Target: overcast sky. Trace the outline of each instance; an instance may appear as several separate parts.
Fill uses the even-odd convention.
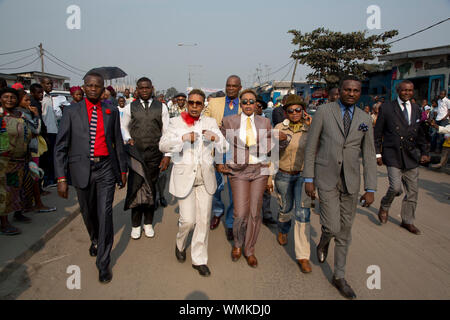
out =
[[[144,76],[151,78],[156,89],[166,89],[172,85],[182,92],[188,86],[188,74],[190,70],[193,85],[197,87],[222,88],[228,75],[235,74],[241,76],[245,86],[250,86],[255,79],[256,69],[261,66],[262,80],[266,80],[266,74],[288,63],[294,47],[291,43],[292,36],[286,32],[292,28],[308,32],[320,27],[343,32],[366,30],[367,6],[378,5],[381,10],[381,30],[368,30],[370,34],[379,33],[393,29],[399,29],[399,38],[450,17],[450,0],[343,0],[339,1],[323,0],[306,1],[302,0],[229,0],[225,1],[207,0],[32,0],[0,0],[0,53],[29,48],[43,43],[44,48],[66,63],[85,71],[100,66],[118,66],[128,73],[131,80]],[[394,44],[390,52],[395,52],[450,44],[450,20],[440,25],[422,33]],[[65,26],[69,15],[65,12],[69,5],[78,5],[81,10],[81,30],[70,30]],[[81,77],[61,68],[50,61],[45,60],[45,71],[71,77],[71,85],[81,84]],[[33,51],[10,55],[0,55],[0,65],[30,55]],[[286,68],[271,76],[269,80],[290,80],[291,72]],[[4,73],[35,70],[40,71],[40,61],[16,70],[0,70]],[[3,67],[17,67],[32,61],[35,57],[31,57]],[[295,80],[304,80],[307,68],[300,66]],[[192,44],[197,42],[198,46],[177,46],[178,43]]]

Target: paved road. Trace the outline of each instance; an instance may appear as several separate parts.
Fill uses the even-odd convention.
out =
[[[312,213],[312,255],[313,273],[305,275],[301,273],[295,262],[292,230],[289,236],[289,245],[281,248],[276,241],[276,230],[262,227],[256,249],[259,265],[257,269],[250,268],[242,257],[238,262],[232,262],[230,257],[231,245],[226,239],[223,225],[210,233],[209,248],[209,265],[213,276],[204,279],[192,268],[188,249],[188,259],[183,265],[177,262],[174,255],[175,237],[177,230],[178,206],[173,199],[164,211],[158,210],[155,219],[156,238],[149,239],[144,236],[139,240],[130,239],[130,213],[123,211],[124,190],[116,194],[114,212],[115,242],[112,254],[114,279],[109,285],[99,284],[94,259],[88,255],[89,241],[81,216],[77,217],[7,279],[0,287],[0,298],[9,299],[231,299],[343,299],[330,283],[333,261],[333,243],[327,261],[324,265],[318,264],[314,249],[320,237],[319,215]],[[353,230],[353,241],[348,259],[347,279],[361,299],[450,299],[450,178],[448,174],[420,169],[420,190],[416,224],[424,233],[420,236],[413,235],[399,227],[400,199],[395,199],[388,225],[379,226],[376,214],[380,200],[387,188],[386,170],[382,167],[378,174],[378,190],[373,208],[358,208]],[[65,283],[70,275],[66,271],[69,265],[78,265],[81,271],[81,289],[68,290]],[[379,265],[381,272],[381,289],[369,290],[366,285],[369,275],[365,272],[370,265]],[[273,197],[272,208],[275,213],[276,202]]]

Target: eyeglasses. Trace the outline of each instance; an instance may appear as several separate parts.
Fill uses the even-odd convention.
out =
[[[241,104],[244,105],[251,105],[256,103],[256,101],[252,99],[243,99],[245,100],[241,100]]]
[[[192,106],[196,105],[194,106],[203,106],[203,102],[199,101],[195,101],[189,100],[188,103],[188,105]]]
[[[295,112],[300,113],[304,110],[301,108],[297,108],[295,109],[289,109],[288,108],[287,113],[292,114]]]

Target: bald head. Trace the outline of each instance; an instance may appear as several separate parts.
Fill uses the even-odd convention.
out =
[[[231,99],[233,99],[237,98],[242,88],[241,84],[241,80],[239,76],[235,75],[230,75],[227,79],[225,91],[226,91],[226,95]]]

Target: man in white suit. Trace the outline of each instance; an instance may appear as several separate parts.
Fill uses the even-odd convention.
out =
[[[180,116],[170,119],[169,127],[160,140],[159,147],[161,151],[173,153],[172,160],[174,164],[172,170],[169,186],[169,192],[177,198],[180,209],[179,230],[176,237],[175,255],[179,262],[184,262],[186,258],[186,244],[189,233],[194,229],[191,244],[191,250],[192,266],[203,276],[209,276],[211,273],[207,265],[207,253],[209,226],[213,195],[217,188],[214,165],[213,148],[217,149],[217,154],[221,154],[228,150],[228,144],[219,129],[215,120],[206,116],[200,116],[204,107],[205,95],[201,90],[193,89],[188,96],[187,112],[182,112]]]

